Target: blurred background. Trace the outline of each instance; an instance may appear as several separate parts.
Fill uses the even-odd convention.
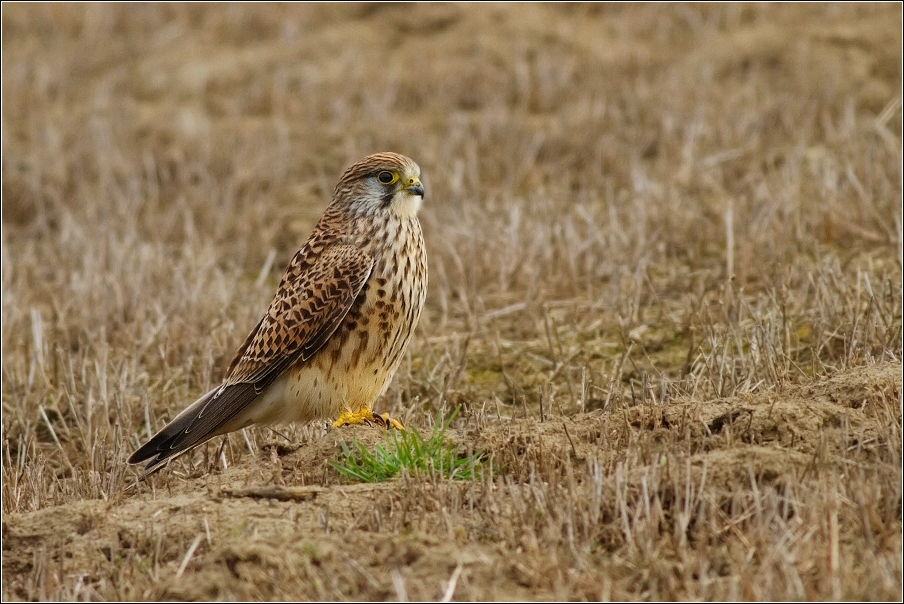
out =
[[[4,515],[89,499],[121,501],[136,473],[123,462],[135,447],[221,378],[232,354],[267,307],[284,267],[323,211],[344,168],[369,153],[392,150],[412,157],[422,167],[427,193],[421,216],[428,247],[430,282],[427,306],[405,362],[379,407],[418,428],[458,405],[459,424],[513,426],[516,419],[609,414],[678,398],[687,404],[761,393],[901,360],[902,9],[898,3],[810,4],[2,4],[2,482]],[[794,542],[804,561],[799,568],[779,557],[752,568],[745,548],[723,574],[749,578],[750,591],[695,592],[698,579],[729,565],[708,551],[675,582],[669,566],[658,591],[638,578],[650,558],[612,528],[597,503],[585,541],[627,559],[615,598],[883,599],[900,595],[900,388],[897,400],[869,416],[884,425],[865,437],[858,482],[835,467],[827,481],[800,487],[803,499],[839,483],[863,501],[840,521],[847,566],[826,568],[808,533]],[[768,462],[796,485],[815,450],[850,452],[847,427],[853,404],[832,415],[838,434],[800,420],[785,442],[786,420],[773,430],[782,445],[803,452]],[[660,438],[642,422],[638,432],[607,440],[607,464],[575,470],[582,485],[612,478],[616,462],[655,472],[661,458],[631,449],[638,441],[659,452]],[[78,597],[72,574],[48,584],[46,565],[22,545],[14,583],[16,598]],[[127,594],[98,579],[95,597],[180,597],[151,586],[143,565],[163,543],[149,532]],[[745,536],[765,551],[788,551],[783,500]],[[229,465],[257,463],[271,432],[253,429],[227,440]],[[599,565],[592,556],[575,563],[588,591],[563,591],[561,579],[543,598],[598,598]],[[518,480],[534,479],[533,459],[504,438],[500,442]],[[174,476],[193,475],[206,451],[178,460],[157,484],[180,489]],[[714,549],[739,529],[716,505],[702,528],[728,523],[713,534]],[[755,446],[712,463],[746,478]],[[289,483],[329,482],[325,469],[297,462]],[[838,543],[838,508],[811,506],[813,518],[837,520],[824,539]],[[542,539],[542,550],[568,559],[576,546]],[[760,509],[760,495],[732,487],[712,498],[748,497]],[[506,552],[518,549],[524,523],[516,518]],[[177,539],[168,559],[174,571],[188,545]],[[687,445],[689,453],[710,449],[713,433]],[[797,568],[810,582],[806,592],[784,574]],[[362,599],[387,597],[356,578]],[[285,431],[292,441],[317,435],[303,426]],[[564,523],[535,533],[561,538]],[[796,416],[812,417],[804,400]],[[335,595],[302,591],[315,600]]]
[[[571,411],[607,404],[652,381],[667,381],[682,391],[726,395],[800,375],[816,375],[900,349],[901,159],[901,9],[894,5],[460,5],[456,4],[132,5],[13,4],[3,6],[3,388],[5,440],[56,450],[46,426],[104,407],[103,426],[118,426],[129,447],[219,378],[228,359],[267,305],[283,268],[322,212],[343,169],[366,154],[387,149],[407,154],[421,164],[428,190],[422,217],[429,248],[431,287],[419,338],[386,404],[405,414],[442,406],[445,398],[538,402],[537,388],[559,383]],[[576,401],[574,384],[593,382],[599,392]],[[46,421],[34,415],[40,400],[50,411]],[[95,436],[111,446],[112,433]]]

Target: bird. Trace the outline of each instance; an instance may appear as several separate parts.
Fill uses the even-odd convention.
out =
[[[349,167],[339,179],[331,201],[309,237],[290,261],[267,311],[236,352],[221,384],[202,395],[129,457],[129,464],[146,463],[142,476],[155,472],[171,459],[215,437],[254,425],[273,425],[336,418],[334,426],[367,423],[402,429],[398,421],[373,412],[374,403],[386,390],[411,339],[425,302],[428,281],[426,248],[418,216],[425,194],[418,165],[410,158],[393,152],[371,154]]]

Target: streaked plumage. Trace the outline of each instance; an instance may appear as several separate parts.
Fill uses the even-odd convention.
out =
[[[348,169],[337,184],[333,199],[305,244],[294,256],[265,315],[238,350],[221,385],[200,397],[129,458],[129,463],[147,462],[145,473],[153,472],[169,459],[212,438],[254,424],[274,424],[330,418],[340,415],[350,422],[381,418],[370,413],[375,400],[387,387],[400,362],[418,320],[425,299],[427,283],[426,251],[417,214],[424,196],[419,167],[411,159],[394,153],[370,155]]]

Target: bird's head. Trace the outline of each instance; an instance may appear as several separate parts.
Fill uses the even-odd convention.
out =
[[[419,210],[425,194],[420,178],[420,167],[408,157],[394,153],[386,152],[368,156],[348,168],[338,182],[332,203],[344,205],[346,209],[356,214],[370,214],[386,212],[392,212],[400,217],[413,218]]]

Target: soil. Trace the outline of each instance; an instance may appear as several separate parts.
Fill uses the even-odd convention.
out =
[[[888,400],[900,404],[901,365],[888,363],[841,372],[830,379],[740,398],[638,405],[614,414],[598,411],[545,421],[534,418],[492,422],[475,418],[468,428],[448,432],[449,441],[482,454],[498,468],[496,476],[463,483],[407,477],[380,484],[347,484],[329,463],[343,460],[342,443],[358,441],[372,448],[387,437],[379,427],[333,428],[295,448],[274,445],[223,472],[215,468],[176,480],[155,475],[111,501],[82,501],[25,514],[5,514],[3,521],[3,580],[11,591],[40,558],[62,576],[83,573],[88,581],[124,582],[118,589],[138,599],[244,599],[332,598],[395,599],[401,589],[412,599],[440,600],[455,576],[455,599],[510,600],[556,599],[557,591],[532,560],[529,544],[510,550],[512,511],[534,486],[531,476],[566,467],[573,476],[601,470],[603,492],[614,498],[623,481],[633,490],[650,480],[647,465],[625,475],[616,470],[626,451],[638,452],[638,439],[646,441],[639,454],[660,457],[660,470],[673,473],[674,489],[706,488],[727,500],[738,484],[770,489],[820,471],[844,472],[850,462],[842,452],[871,449],[883,428],[880,410]],[[123,559],[141,558],[155,581],[154,590],[129,594]],[[180,576],[179,570],[193,544],[193,553]]]

